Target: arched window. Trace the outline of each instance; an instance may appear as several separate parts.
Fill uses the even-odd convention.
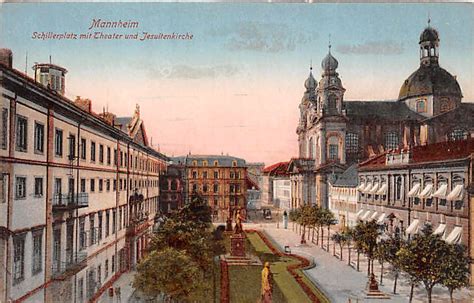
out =
[[[357,133],[349,132],[346,135],[345,139],[346,147],[346,153],[348,154],[355,155],[358,153],[359,149],[359,137]]]
[[[218,161],[216,159],[214,162],[214,166],[218,167],[216,166],[218,166]]]
[[[203,166],[208,166],[208,161],[206,160],[203,161]]]
[[[178,185],[177,184],[177,180],[172,180],[171,183],[171,190],[177,190]]]
[[[419,99],[418,101],[417,99],[416,106],[416,110],[418,113],[422,113],[426,112],[426,101],[423,99]]]
[[[310,138],[309,142],[308,151],[308,156],[310,159],[314,159],[314,145],[313,138]]]
[[[237,166],[237,161],[233,160],[235,161],[232,161],[232,166],[235,167]]]
[[[401,198],[402,180],[401,176],[397,176],[396,179],[396,183],[395,190],[396,190],[395,194],[395,198],[396,200],[400,200]]]
[[[327,149],[328,155],[328,160],[335,161],[339,160],[339,138],[336,136],[330,136],[328,139],[328,151]]]
[[[337,97],[333,94],[328,97],[328,111],[331,115],[332,114],[337,112]]]
[[[193,160],[192,162],[192,166],[197,166],[197,160]]]
[[[468,135],[467,131],[463,129],[459,128],[454,128],[448,135],[448,139],[452,141],[459,140],[463,140],[467,139]]]
[[[398,148],[399,144],[399,137],[397,132],[387,132],[385,136],[385,148],[388,149],[394,149]]]

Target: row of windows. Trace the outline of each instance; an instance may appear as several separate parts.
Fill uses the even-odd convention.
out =
[[[13,281],[14,284],[21,282],[25,277],[25,245],[27,233],[21,233],[23,234],[18,234],[13,237]],[[43,266],[43,229],[38,229],[31,232],[32,240],[31,261],[32,259],[31,270],[31,275],[34,276],[42,272]]]
[[[231,184],[230,183],[229,188],[230,193],[239,193],[241,192],[241,188],[240,184]],[[211,189],[210,185],[206,184],[202,185],[202,192],[206,193],[211,191]],[[219,189],[219,185],[217,184],[213,184],[212,187],[212,192],[217,193],[218,193]],[[197,184],[192,184],[192,190],[195,191],[200,191],[200,186]]]
[[[204,179],[208,179],[210,174],[209,175],[208,171],[203,171],[200,175],[198,171],[192,171],[192,177],[193,179],[197,179],[200,177],[202,177]],[[232,179],[240,179],[241,177],[241,173],[237,171],[230,171],[229,174],[229,178]],[[218,179],[221,177],[226,177],[225,176],[225,174],[222,174],[223,176],[218,172],[220,171],[214,171],[213,173],[213,177],[214,179]]]
[[[127,167],[129,161],[131,168],[153,172],[159,172],[159,165],[157,161],[148,160],[138,156],[128,155],[126,152],[120,151],[120,167]],[[27,152],[28,148],[28,118],[17,114],[16,135],[16,150],[22,152]],[[90,150],[89,157],[91,162],[95,162],[98,156],[98,163],[112,165],[112,148],[99,143],[97,152],[97,143],[90,140]],[[42,122],[34,121],[34,152],[40,154],[44,153],[45,143],[45,126]],[[64,131],[56,127],[54,142],[54,152],[57,157],[62,157],[63,153]],[[76,158],[76,136],[70,133],[67,138],[68,142],[68,157],[71,161]],[[87,139],[81,138],[79,146],[79,156],[81,160],[87,160]],[[6,132],[7,112],[4,108],[2,112],[2,125],[5,124],[4,132]],[[117,167],[117,149],[113,149],[113,163]],[[6,148],[6,134],[2,134],[1,148]]]
[[[15,183],[15,199],[25,199],[27,196],[27,176],[16,176]],[[158,180],[134,180],[130,179],[129,184],[130,188],[137,189],[151,187],[158,187]],[[97,183],[98,191],[100,192],[104,191],[104,186],[106,191],[111,191],[111,183],[113,184],[112,188],[113,192],[117,190],[117,179],[103,179],[99,178]],[[42,197],[44,193],[44,177],[34,177],[34,197]],[[54,178],[54,190],[55,194],[60,194],[63,192],[62,187],[62,178]],[[68,178],[68,193],[73,193],[75,186],[75,178]],[[128,184],[125,178],[123,179],[119,179],[118,188],[120,190],[126,190]],[[96,192],[96,178],[89,179],[90,185],[90,192]],[[86,192],[86,179],[82,178],[80,181],[80,192]],[[1,180],[0,187],[3,189],[0,193],[3,197],[5,182]],[[1,199],[2,203],[5,199]]]
[[[204,160],[201,162],[202,166],[206,167],[209,166],[209,162],[206,160]],[[192,166],[198,166],[198,162],[197,160],[193,160],[192,162]],[[213,164],[215,167],[219,166],[219,161],[217,160],[216,159],[213,163]],[[232,163],[232,167],[237,167],[237,161],[233,160]]]

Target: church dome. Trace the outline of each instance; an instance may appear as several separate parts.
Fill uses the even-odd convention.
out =
[[[330,52],[329,52],[326,57],[322,60],[321,66],[324,71],[329,70],[333,70],[337,69],[338,65],[338,61],[334,58]]]
[[[439,41],[439,36],[438,31],[430,26],[429,26],[424,29],[424,30],[420,35],[420,39],[419,43],[426,42],[435,42]]]
[[[399,100],[403,100],[412,97],[427,95],[449,95],[462,98],[462,94],[460,86],[455,77],[450,74],[449,72],[437,65],[421,65],[418,69],[407,78],[401,87],[399,94]]]
[[[310,73],[304,84],[305,88],[308,90],[315,90],[317,86],[317,82],[313,76],[311,70]]]

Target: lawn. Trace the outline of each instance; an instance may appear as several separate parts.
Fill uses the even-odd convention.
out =
[[[288,256],[279,256],[274,254],[257,233],[246,233],[246,250],[248,254],[252,254],[258,256],[263,263],[267,261],[271,263],[271,270],[274,275],[274,281],[273,302],[296,302],[300,303],[311,302],[310,298],[307,296],[301,287],[287,270],[287,265],[298,264],[300,261]],[[230,293],[230,302],[243,303],[252,303],[257,302],[260,296],[261,280],[261,271],[264,266],[229,266]],[[302,277],[303,281],[317,294],[321,294],[317,288],[298,269],[297,271]],[[322,302],[327,302],[324,297],[320,296]],[[226,238],[226,247],[230,241]]]

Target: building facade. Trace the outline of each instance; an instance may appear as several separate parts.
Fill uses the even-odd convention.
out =
[[[189,202],[193,192],[199,193],[213,210],[213,220],[223,222],[230,216],[233,218],[239,208],[245,216],[247,204],[247,167],[244,159],[230,156],[218,155],[190,155],[172,158],[173,164],[184,166],[184,183],[185,203]]]
[[[183,180],[185,171],[184,170],[184,166],[172,164],[167,167],[166,173],[161,176],[160,183],[160,211],[163,213],[170,213],[177,210],[184,205],[184,182]]]
[[[334,214],[336,219],[338,222],[338,226],[341,230],[346,227],[352,227],[356,225],[358,218],[358,207],[357,203],[358,199],[358,175],[357,164],[353,164],[342,174],[335,180],[329,182],[328,207]]]
[[[85,302],[95,298],[124,271],[134,266],[143,254],[158,206],[160,172],[166,169],[166,157],[152,149],[148,144],[144,126],[138,107],[132,117],[118,118],[110,113],[95,114],[91,109],[91,101],[87,99],[70,100],[64,97],[66,69],[53,64],[38,64],[34,66],[36,81],[12,68],[11,53],[3,49],[0,67],[0,80],[2,91],[0,102],[1,115],[0,152],[0,258],[3,267],[0,271],[0,301],[57,302]]]
[[[280,203],[280,199],[283,199],[283,204],[286,204],[286,199],[290,200],[292,194],[287,190],[291,191],[291,187],[285,189],[286,186],[291,185],[285,181],[290,181],[290,176],[288,172],[288,168],[289,162],[279,162],[264,168],[262,171],[262,207],[279,207]],[[289,198],[284,196],[286,193],[290,194]]]
[[[329,176],[342,174],[349,165],[389,150],[429,144],[474,136],[474,103],[462,102],[462,92],[456,78],[439,65],[440,41],[438,32],[429,25],[421,33],[419,41],[420,64],[418,69],[402,82],[398,98],[393,101],[348,101],[344,99],[345,89],[337,71],[339,63],[331,52],[331,46],[328,54],[321,63],[322,74],[319,83],[314,79],[311,67],[309,76],[304,85],[306,90],[299,106],[300,117],[297,129],[299,148],[299,158],[305,161],[310,160],[315,164],[299,167],[292,173],[294,201],[293,207],[298,206],[302,203],[315,203],[327,208],[328,200],[328,186]]]
[[[248,209],[256,210],[261,208],[262,192],[261,188],[263,184],[263,176],[262,172],[264,168],[264,163],[256,162],[254,163],[247,163],[247,172],[248,182],[247,199],[248,197],[247,206]]]
[[[425,224],[431,224],[435,234],[439,234],[446,242],[466,245],[471,259],[474,257],[472,233],[472,198],[470,190],[473,185],[474,138],[466,140],[442,142],[424,146],[417,146],[410,149],[388,152],[372,158],[362,163],[359,168],[359,219],[364,220],[376,220],[381,224],[385,224],[388,230],[397,230],[407,237],[411,236],[419,232]],[[471,271],[474,269],[471,264]]]

